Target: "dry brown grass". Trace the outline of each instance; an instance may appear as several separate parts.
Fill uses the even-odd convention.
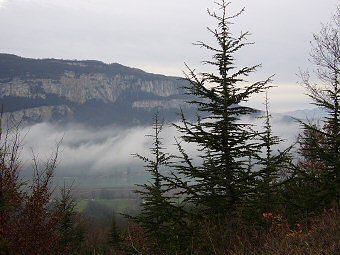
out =
[[[340,209],[332,209],[326,211],[320,216],[309,219],[307,223],[290,226],[287,220],[279,214],[264,214],[264,218],[268,221],[269,229],[262,231],[246,228],[236,234],[235,232],[226,230],[228,227],[222,227],[224,224],[218,226],[211,223],[202,224],[203,230],[198,238],[186,252],[180,252],[175,254],[206,255],[305,255],[335,255],[340,254]],[[166,251],[156,251],[155,244],[149,241],[143,229],[134,224],[129,227],[129,234],[127,237],[127,245],[137,254],[173,254]]]
[[[287,221],[280,216],[273,216],[271,229],[267,232],[261,234],[254,232],[251,238],[248,236],[238,237],[233,246],[230,250],[225,251],[224,255],[246,255],[250,254],[287,255],[301,255],[314,254],[333,255],[340,254],[340,211],[333,209],[325,212],[321,216],[311,219],[308,225],[309,226],[297,225],[293,231]]]

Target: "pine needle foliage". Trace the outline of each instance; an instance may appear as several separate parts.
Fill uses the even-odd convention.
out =
[[[154,134],[148,136],[153,139],[151,150],[152,158],[146,157],[136,153],[135,156],[145,162],[146,171],[150,173],[151,177],[150,182],[139,186],[139,189],[135,192],[139,194],[143,200],[141,213],[132,219],[137,223],[143,228],[144,228],[149,238],[154,242],[155,248],[159,252],[165,249],[174,251],[179,250],[184,240],[185,231],[180,231],[185,229],[185,221],[182,215],[183,210],[176,200],[173,196],[167,181],[167,176],[173,155],[165,152],[162,143],[162,139],[160,135],[163,129],[164,121],[160,121],[157,113],[154,118],[153,127]]]
[[[188,70],[185,74],[185,78],[188,82],[186,89],[188,94],[196,98],[188,103],[198,106],[198,116],[195,122],[187,120],[183,111],[181,113],[181,123],[174,125],[181,134],[181,138],[186,142],[196,144],[201,152],[201,164],[195,165],[178,142],[178,146],[182,157],[182,164],[177,165],[177,185],[186,195],[186,201],[199,207],[202,213],[211,217],[217,217],[230,215],[235,212],[237,207],[245,205],[244,201],[249,199],[250,191],[254,183],[255,176],[253,172],[249,171],[249,157],[259,150],[260,145],[256,140],[257,132],[253,131],[250,124],[243,121],[241,118],[256,111],[244,104],[255,94],[263,92],[269,86],[270,78],[252,83],[246,80],[249,75],[258,69],[260,65],[238,68],[235,63],[235,55],[244,47],[250,44],[246,40],[249,32],[242,32],[235,38],[230,30],[233,20],[243,13],[244,9],[234,15],[229,12],[229,3],[223,0],[216,2],[218,12],[208,10],[208,14],[218,23],[215,29],[207,28],[216,41],[216,46],[207,44],[200,41],[195,44],[213,53],[212,59],[202,62],[216,70],[215,72],[203,72],[199,73],[187,66]]]
[[[60,248],[64,253],[69,254],[78,254],[81,248],[81,245],[84,241],[84,231],[81,227],[77,220],[77,214],[75,209],[76,203],[72,196],[73,184],[68,188],[64,183],[64,185],[60,192],[60,198],[56,201],[56,205],[57,215],[59,216],[58,229],[60,237],[59,244]]]
[[[260,211],[260,215],[266,212],[273,212],[279,210],[283,202],[284,201],[280,201],[280,191],[284,183],[290,180],[290,170],[293,168],[292,159],[290,152],[294,145],[290,145],[281,152],[278,147],[285,140],[274,134],[272,127],[272,115],[270,114],[269,107],[268,91],[265,92],[265,111],[264,115],[260,117],[263,121],[263,127],[262,125],[263,132],[259,133],[259,137],[262,147],[259,153],[255,157],[256,166],[259,167],[258,174],[258,181],[254,187],[257,195],[256,198]]]

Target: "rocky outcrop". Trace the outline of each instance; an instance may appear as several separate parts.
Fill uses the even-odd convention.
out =
[[[60,78],[59,80],[47,79],[23,79],[15,77],[11,82],[2,83],[0,89],[0,98],[5,96],[20,97],[25,97],[33,99],[42,98],[40,99],[45,99],[47,94],[53,95],[64,98],[69,101],[75,103],[82,104],[90,100],[96,100],[108,103],[115,103],[120,96],[126,91],[133,91],[137,94],[140,92],[145,92],[157,96],[165,98],[170,96],[179,95],[179,90],[175,81],[167,80],[154,80],[150,81],[131,76],[116,75],[113,77],[109,77],[104,74],[97,73],[91,74],[83,74],[78,77],[72,72],[66,71]]]
[[[42,122],[59,122],[72,121],[74,118],[74,113],[68,106],[64,105],[58,106],[48,106],[36,107],[25,109],[18,111],[5,113],[3,117],[6,120],[14,121],[15,123],[22,122],[26,124],[32,124]]]
[[[133,102],[132,106],[133,108],[146,109],[158,108],[163,109],[179,108],[179,106],[180,106],[187,109],[191,107],[190,106],[188,103],[183,102],[183,100],[175,99],[169,100],[145,100],[137,101]]]
[[[77,121],[82,121],[86,119],[86,114],[104,115],[95,117],[103,120],[107,118],[114,120],[123,119],[118,116],[127,112],[136,119],[141,118],[137,121],[143,122],[142,118],[148,118],[151,110],[161,109],[170,112],[177,112],[180,105],[191,108],[184,103],[185,97],[182,89],[184,82],[175,77],[170,77],[147,73],[137,69],[125,67],[118,64],[106,64],[96,61],[71,61],[50,59],[38,60],[21,58],[13,55],[0,54],[0,103],[4,104],[5,110],[15,116],[29,122],[72,120]],[[148,112],[147,117],[143,111]]]

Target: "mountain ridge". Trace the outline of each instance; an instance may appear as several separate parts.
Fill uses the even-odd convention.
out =
[[[180,106],[189,111],[189,115],[194,113],[194,109],[185,102],[188,98],[184,92],[185,81],[177,77],[148,73],[139,69],[127,67],[117,63],[109,64],[93,60],[82,60],[36,59],[24,58],[11,54],[0,54],[0,102],[3,106],[6,113],[29,124],[46,121],[53,122],[73,121],[93,125],[103,125],[115,123],[126,125],[146,123],[151,121],[155,112],[159,111],[171,121],[175,118]]]
[[[21,57],[14,54],[4,53],[0,53],[0,79],[6,78],[9,74],[16,77],[18,73],[24,75],[28,72],[33,70],[35,71],[39,70],[39,74],[46,77],[46,75],[60,72],[62,70],[60,67],[72,69],[76,70],[89,71],[93,72],[93,69],[85,68],[87,67],[95,65],[97,66],[97,71],[102,72],[106,70],[107,71],[110,67],[117,71],[117,73],[124,74],[136,74],[148,76],[156,76],[161,77],[178,78],[173,76],[166,76],[161,74],[157,74],[149,73],[138,68],[128,67],[118,63],[105,63],[101,61],[95,60],[69,60],[50,58],[44,58],[38,59]],[[18,69],[12,69],[17,66],[14,66],[19,63],[20,61],[20,65]],[[53,67],[58,67],[55,69],[50,69]]]

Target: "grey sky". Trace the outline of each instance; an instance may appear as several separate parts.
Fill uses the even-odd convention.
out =
[[[181,75],[185,62],[198,70],[203,70],[200,61],[210,55],[191,44],[197,40],[212,41],[205,27],[215,25],[205,12],[207,8],[214,8],[213,0],[56,0],[0,0],[0,52],[13,53],[21,56],[37,58],[94,59],[109,63],[116,62],[151,72],[169,75]],[[308,67],[309,42],[312,38],[312,32],[316,33],[320,30],[321,22],[327,23],[335,10],[338,0],[234,0],[232,6],[233,11],[245,6],[246,12],[236,20],[233,32],[250,30],[251,34],[249,41],[256,42],[240,54],[240,62],[247,65],[261,63],[264,67],[254,76],[261,79],[275,73],[274,83],[278,88],[272,90],[272,107],[275,112],[307,107],[302,89],[295,83],[299,80],[296,74],[300,66],[303,70]],[[263,99],[255,99],[254,104],[258,104]]]

